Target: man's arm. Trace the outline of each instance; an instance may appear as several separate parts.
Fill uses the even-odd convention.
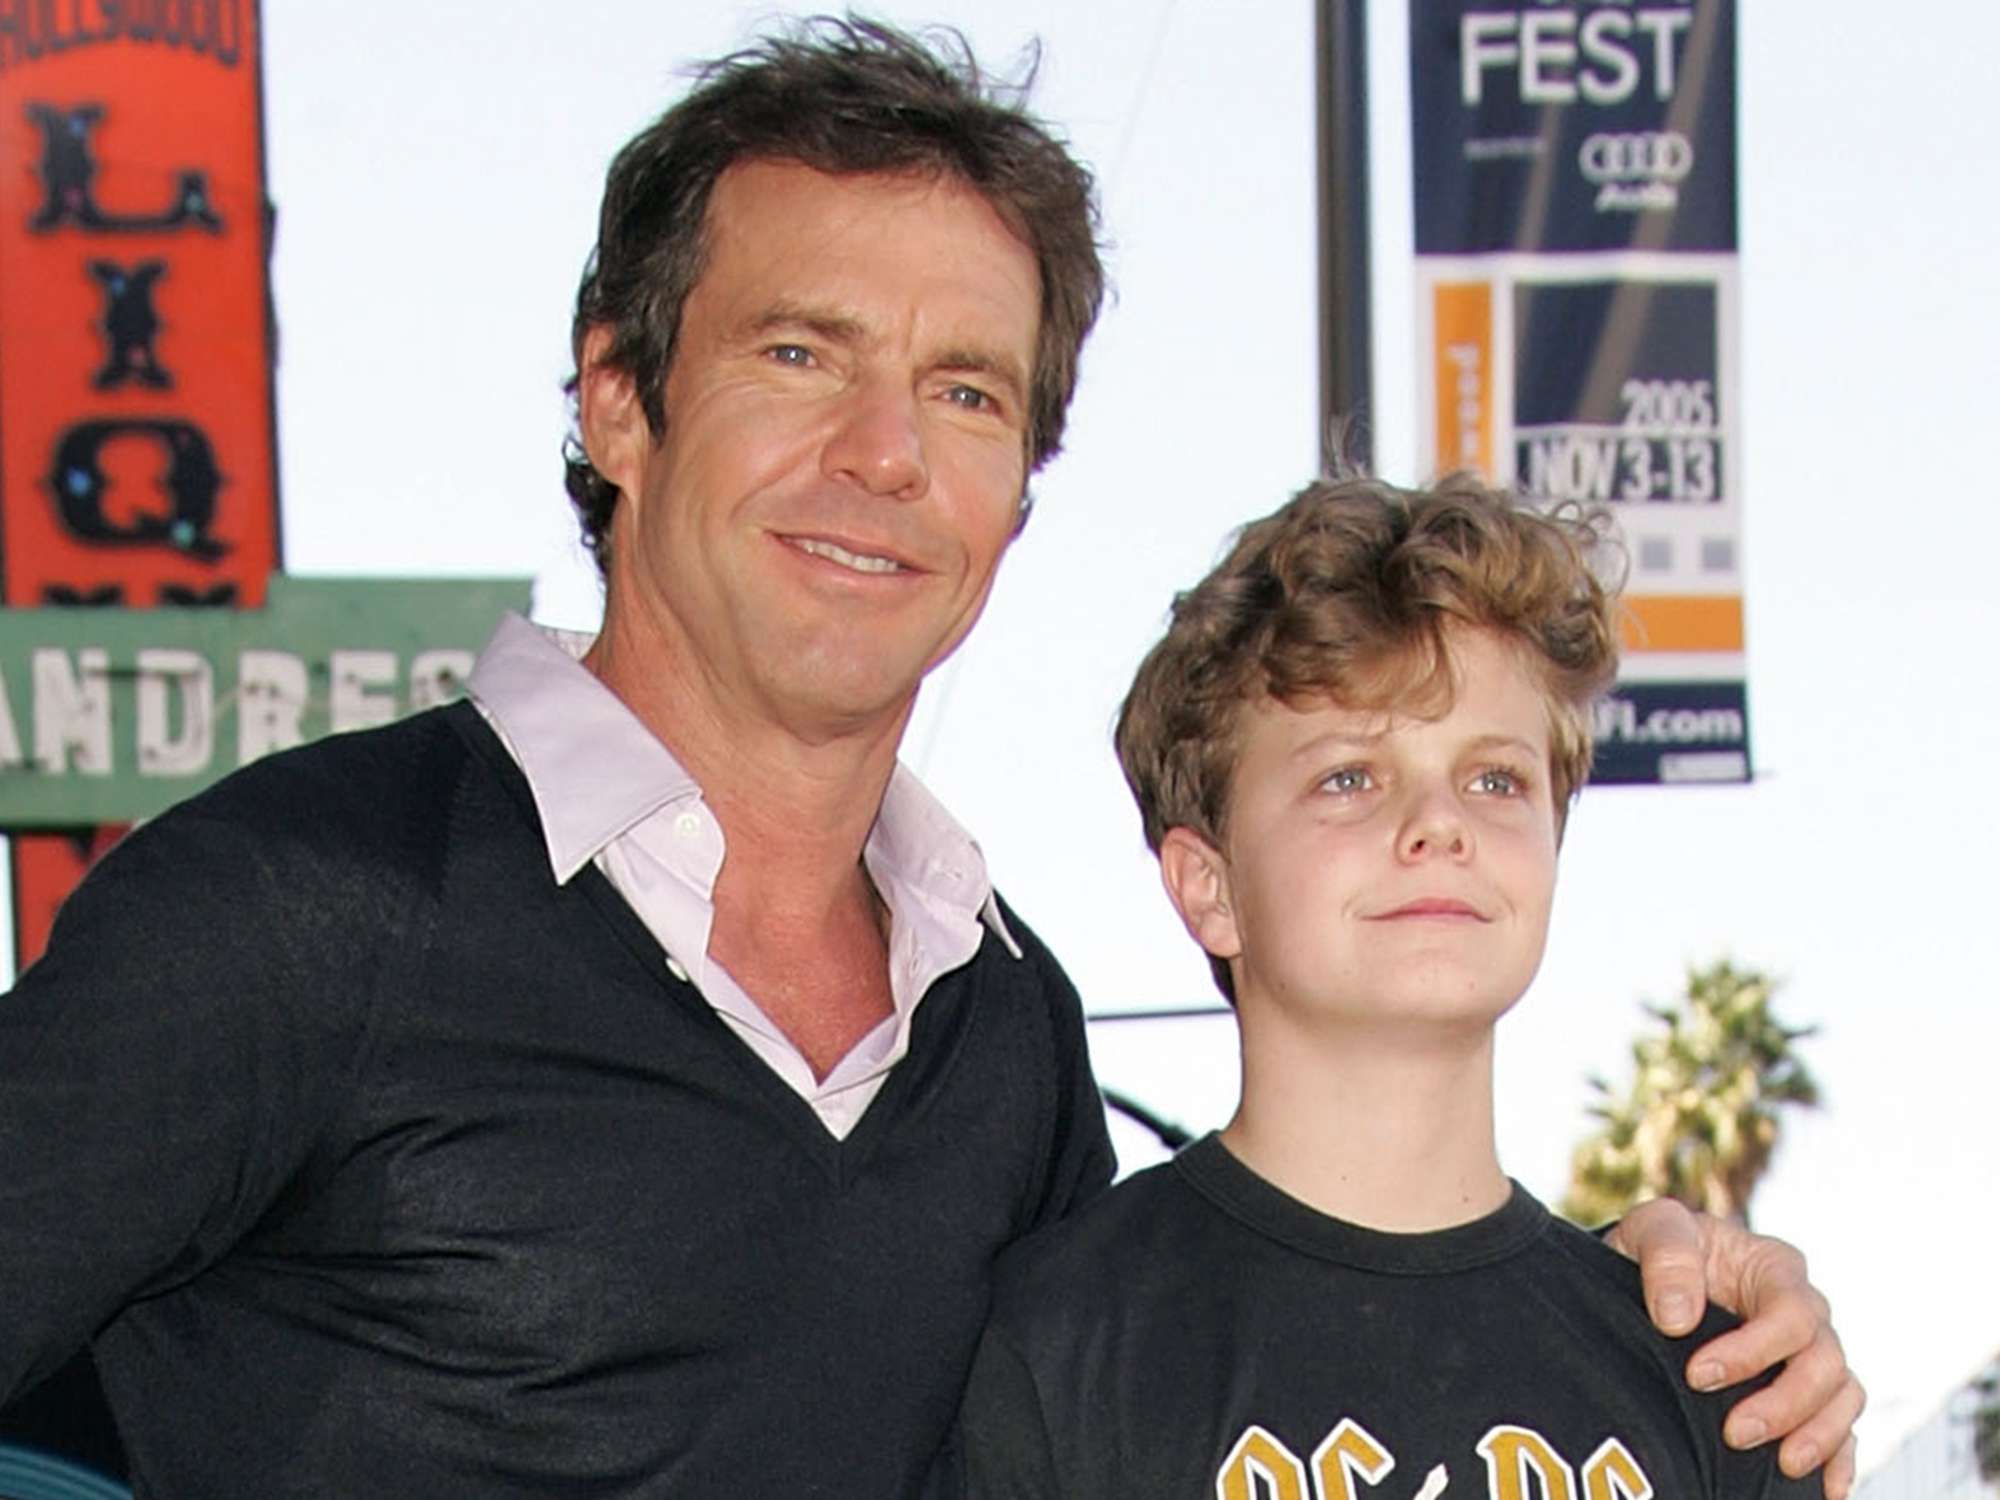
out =
[[[1054,1500],[1065,1492],[1057,1482],[1039,1394],[1031,1370],[1001,1330],[989,1326],[975,1358],[956,1429],[932,1492],[943,1500]]]
[[[1050,952],[1004,901],[1000,910],[1029,962],[1037,967],[1048,999],[1054,1088],[1052,1122],[1047,1164],[1039,1197],[1020,1231],[1024,1234],[1068,1215],[1104,1191],[1112,1183],[1116,1165],[1101,1094],[1091,1068],[1080,996]]]
[[[1696,1389],[1711,1390],[1739,1383],[1783,1362],[1784,1368],[1774,1381],[1735,1405],[1726,1421],[1725,1438],[1733,1447],[1746,1448],[1780,1438],[1779,1463],[1785,1473],[1797,1477],[1823,1463],[1826,1500],[1845,1500],[1854,1483],[1855,1453],[1852,1426],[1865,1404],[1865,1393],[1847,1365],[1824,1298],[1808,1283],[1803,1255],[1787,1244],[1661,1198],[1634,1209],[1608,1231],[1607,1243],[1640,1263],[1649,1315],[1663,1332],[1683,1335],[1697,1325],[1710,1298],[1744,1317],[1741,1326],[1701,1346],[1690,1358],[1686,1376]]]
[[[295,867],[240,829],[182,810],[142,829],[111,854],[64,906],[46,954],[0,1002],[0,1309],[0,1400],[38,1383],[130,1302],[183,1284],[226,1252],[281,1192],[346,1075],[342,1060],[324,1044],[353,1002],[343,995],[312,1009],[312,967],[338,979],[360,966],[332,959],[335,935],[310,952],[281,937],[288,908],[315,899]]]

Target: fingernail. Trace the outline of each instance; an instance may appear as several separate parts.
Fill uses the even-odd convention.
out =
[[[1742,1419],[1730,1424],[1726,1436],[1731,1446],[1741,1449],[1747,1449],[1764,1441],[1769,1433],[1764,1421],[1753,1417]]]
[[[1685,1293],[1665,1293],[1656,1302],[1656,1316],[1659,1321],[1678,1327],[1690,1322],[1693,1316],[1692,1302]]]
[[[1802,1477],[1819,1466],[1822,1459],[1818,1450],[1810,1441],[1796,1446],[1792,1453],[1788,1456],[1792,1461],[1784,1467],[1795,1477]]]
[[[1691,1372],[1690,1381],[1694,1388],[1701,1391],[1711,1391],[1720,1387],[1725,1383],[1725,1369],[1718,1361],[1708,1360],[1698,1363]]]

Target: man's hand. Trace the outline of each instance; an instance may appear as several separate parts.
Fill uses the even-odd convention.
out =
[[[1640,1263],[1649,1315],[1662,1332],[1682,1336],[1697,1326],[1709,1298],[1744,1317],[1741,1326],[1701,1346],[1690,1358],[1686,1377],[1696,1389],[1711,1390],[1739,1383],[1783,1361],[1785,1369],[1770,1385],[1739,1402],[1728,1415],[1723,1436],[1732,1447],[1747,1448],[1780,1437],[1779,1465],[1795,1478],[1826,1462],[1823,1483],[1826,1500],[1846,1500],[1855,1476],[1855,1445],[1851,1430],[1865,1403],[1865,1392],[1848,1368],[1824,1298],[1807,1282],[1804,1256],[1791,1246],[1663,1198],[1638,1206],[1610,1229],[1606,1242]]]

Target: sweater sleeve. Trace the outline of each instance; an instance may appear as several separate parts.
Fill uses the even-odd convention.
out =
[[[1101,1095],[1090,1062],[1082,1007],[1078,992],[1048,950],[1009,912],[1007,917],[1040,970],[1051,1013],[1051,1033],[1056,1084],[1055,1117],[1043,1192],[1031,1218],[1022,1228],[1023,1234],[1058,1220],[1102,1193],[1112,1182],[1116,1166]]]
[[[947,1466],[952,1483],[944,1487],[952,1500],[1053,1500],[1061,1494],[1033,1372],[1001,1328],[989,1325],[975,1357]]]
[[[389,944],[356,941],[356,918],[385,901],[387,880],[331,879],[304,845],[198,809],[171,812],[115,848],[65,904],[45,954],[0,1001],[0,1399],[35,1385],[130,1303],[180,1285],[216,1261],[269,1210],[309,1157],[317,1130],[338,1104],[354,1063],[371,970]]]

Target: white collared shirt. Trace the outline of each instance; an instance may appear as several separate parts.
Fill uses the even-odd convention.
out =
[[[900,763],[895,767],[862,855],[868,872],[890,913],[889,974],[893,1011],[819,1081],[802,1053],[708,952],[714,884],[725,855],[723,831],[687,770],[620,700],[580,663],[590,637],[539,628],[509,613],[484,648],[468,681],[468,693],[522,770],[534,796],[554,880],[563,885],[593,861],[664,948],[671,973],[691,983],[745,1044],[810,1104],[830,1134],[846,1137],[907,1049],[915,1009],[934,980],[970,961],[988,928],[1015,958],[1022,956],[999,911],[980,850],[965,831]]]

